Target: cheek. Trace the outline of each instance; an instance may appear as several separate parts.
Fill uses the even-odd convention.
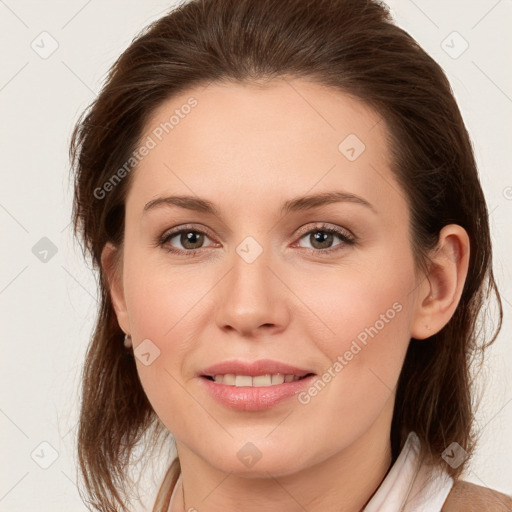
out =
[[[331,364],[325,369],[336,374],[343,374],[345,379],[350,380],[350,386],[354,385],[358,386],[358,390],[364,394],[363,390],[379,382],[387,389],[392,389],[396,382],[410,338],[408,306],[402,301],[396,299],[401,296],[389,289],[379,295],[359,290],[358,294],[331,296],[337,309],[327,310],[329,304],[325,304],[323,319],[330,330],[328,336],[316,337],[317,348],[326,355]],[[343,367],[332,368],[334,362],[338,362]]]
[[[306,339],[315,340],[316,347],[326,356],[325,376],[322,380],[330,390],[326,394],[335,406],[347,413],[352,410],[361,410],[361,403],[383,404],[393,391],[399,376],[410,339],[410,328],[413,312],[411,291],[414,281],[414,268],[410,259],[390,257],[391,251],[386,258],[374,258],[375,264],[371,265],[365,262],[344,271],[335,279],[317,278],[314,287],[311,280],[306,281],[299,293],[306,304],[312,304],[315,315],[314,321],[302,322],[307,332]]]
[[[317,349],[327,356],[324,360],[328,361],[317,381],[298,398],[304,406],[302,412],[305,423],[313,418],[330,418],[322,424],[322,436],[327,439],[338,440],[340,449],[355,440],[361,431],[370,427],[385,409],[388,416],[392,413],[392,400],[410,338],[408,305],[403,300],[398,300],[402,291],[400,286],[380,286],[359,281],[357,286],[351,287],[350,293],[338,287],[331,289],[330,298],[316,303],[319,309],[315,311],[334,333],[323,328],[321,337],[312,329],[307,336],[315,341]]]
[[[183,388],[191,373],[185,369],[188,359],[204,336],[205,322],[212,317],[205,313],[204,309],[208,303],[208,293],[214,286],[215,280],[210,281],[204,273],[199,278],[197,270],[191,265],[172,268],[161,261],[155,262],[141,254],[138,258],[134,250],[131,260],[126,260],[125,271],[127,277],[125,283],[125,294],[134,342],[135,359],[140,380],[148,399],[156,413],[170,430],[187,431],[194,426],[188,423],[201,415],[201,410],[191,396]],[[136,355],[142,353],[142,343],[148,348],[150,365],[144,364],[144,358]],[[195,415],[182,414],[186,411],[194,411]]]
[[[127,266],[126,271],[125,293],[130,320],[133,329],[141,337],[158,340],[162,342],[172,338],[174,332],[179,331],[183,324],[190,325],[190,314],[197,318],[201,309],[201,300],[208,292],[212,288],[212,284],[205,279],[198,277],[197,266],[194,270],[192,265],[173,266],[165,262],[165,258],[160,258],[156,261],[141,253],[138,258],[136,253]]]
[[[309,323],[314,329],[311,333],[311,339],[325,339],[326,347],[331,347],[329,353],[331,360],[334,355],[350,348],[351,341],[356,339],[363,345],[373,339],[385,340],[403,336],[409,323],[411,292],[414,277],[412,269],[402,269],[400,275],[395,271],[385,269],[385,262],[379,268],[364,264],[332,272],[316,273],[314,277],[308,277],[294,287],[296,293],[306,305],[311,305]],[[379,342],[379,346],[383,348],[383,342]]]

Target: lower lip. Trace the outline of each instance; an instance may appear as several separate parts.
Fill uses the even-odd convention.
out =
[[[249,411],[256,411],[268,409],[276,405],[287,398],[295,395],[305,388],[309,386],[316,375],[311,375],[299,380],[271,386],[257,387],[241,386],[241,387],[217,383],[205,377],[200,377],[211,396],[224,405],[236,410]]]

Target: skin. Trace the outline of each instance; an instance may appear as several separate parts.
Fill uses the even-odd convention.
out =
[[[176,439],[183,481],[170,512],[196,509],[201,512],[238,510],[243,502],[244,511],[361,511],[383,479],[391,464],[390,432],[396,385],[410,338],[424,339],[439,331],[453,315],[461,294],[468,267],[469,239],[464,229],[456,225],[444,226],[428,277],[416,271],[409,236],[409,208],[390,168],[385,123],[373,110],[345,94],[302,79],[277,79],[266,85],[222,83],[191,89],[163,103],[150,118],[141,141],[193,96],[199,103],[140,163],[133,175],[126,203],[125,241],[120,249],[107,244],[101,256],[120,327],[132,336],[134,351],[143,340],[150,339],[161,353],[148,367],[135,357],[140,380],[156,413]],[[271,358],[323,375],[366,327],[372,326],[397,302],[402,308],[307,405],[293,397],[263,412],[234,411],[215,401],[204,390],[197,372],[208,365],[233,358],[249,360]],[[376,211],[354,202],[340,202],[282,216],[279,209],[286,200],[304,195],[341,189],[366,199]],[[168,205],[142,214],[149,200],[173,194],[188,194],[211,200],[222,217]],[[165,244],[183,251],[201,248],[195,256],[174,254],[155,244],[159,236],[186,224],[211,233],[187,246],[178,234]],[[352,246],[335,235],[323,245],[313,237],[319,224],[326,222],[329,227],[347,230],[357,239]],[[352,162],[337,147],[349,134],[356,134],[367,148]],[[253,237],[264,251],[250,265],[235,250],[247,236]],[[261,451],[261,458],[250,468],[241,463],[236,453],[249,441]],[[119,267],[113,264],[116,249],[122,251]]]

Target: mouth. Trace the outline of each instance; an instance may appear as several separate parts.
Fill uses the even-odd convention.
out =
[[[267,387],[276,386],[301,380],[316,374],[309,369],[300,368],[280,361],[264,359],[250,361],[238,359],[231,359],[233,360],[224,361],[205,368],[198,372],[198,376],[218,384],[236,387]]]
[[[243,411],[262,411],[276,406],[280,403],[290,399],[312,384],[317,375],[312,371],[279,361],[267,359],[250,361],[239,359],[233,359],[215,364],[199,371],[197,375],[206,393],[216,401],[224,406],[234,410]]]
[[[266,387],[277,386],[286,383],[299,381],[316,374],[310,372],[303,375],[277,373],[271,374],[251,375],[229,374],[201,375],[201,377],[210,381],[220,384],[236,387]]]
[[[294,403],[288,401],[313,383],[317,374],[310,372],[304,372],[300,375],[293,373],[274,373],[275,369],[273,373],[247,375],[240,373],[217,373],[211,374],[205,373],[198,376],[205,392],[218,403],[230,409],[243,412],[255,412],[267,410],[283,402]],[[295,406],[300,402],[295,401]]]

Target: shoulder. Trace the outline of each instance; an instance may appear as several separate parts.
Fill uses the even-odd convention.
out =
[[[459,480],[454,483],[451,491],[443,505],[442,512],[512,512],[512,498],[500,492],[478,485],[468,482]]]

